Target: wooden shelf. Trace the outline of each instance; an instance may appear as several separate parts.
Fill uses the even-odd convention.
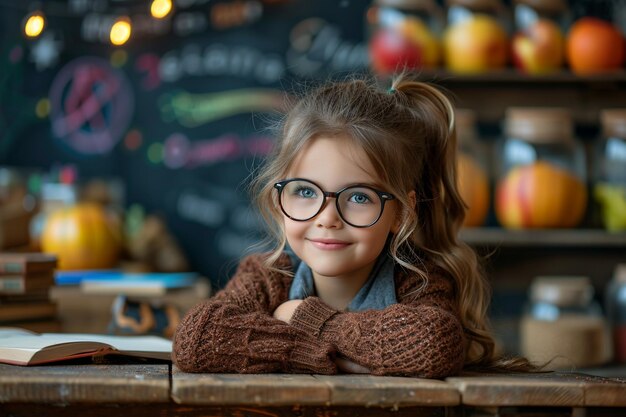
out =
[[[437,84],[447,89],[455,104],[459,107],[475,110],[479,122],[497,126],[503,121],[507,107],[561,107],[570,109],[574,120],[577,125],[596,128],[599,123],[599,115],[602,110],[608,108],[626,108],[626,70],[619,70],[602,74],[583,76],[576,75],[566,69],[552,74],[536,75],[523,74],[513,68],[472,75],[454,74],[444,69],[428,70],[420,70],[418,76],[420,80]]]
[[[597,229],[558,229],[554,230],[542,229],[520,230],[510,230],[499,228],[467,228],[461,230],[460,238],[470,245],[479,246],[522,247],[542,247],[617,248],[622,247],[626,249],[626,232],[612,233]]]
[[[516,69],[508,68],[509,69],[497,70],[476,74],[458,74],[450,72],[444,69],[436,70],[422,70],[419,74],[419,78],[425,81],[431,81],[443,84],[470,84],[474,83],[481,84],[485,83],[508,84],[512,83],[517,84],[600,84],[626,83],[626,71],[622,70],[618,70],[600,74],[580,76],[566,70],[545,74],[525,74],[518,71]]]

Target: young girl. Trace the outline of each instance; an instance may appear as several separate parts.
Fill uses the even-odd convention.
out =
[[[455,176],[456,140],[453,106],[436,87],[401,76],[397,77],[388,91],[382,91],[372,82],[357,80],[323,86],[299,101],[286,117],[275,151],[254,183],[259,206],[278,243],[273,253],[246,257],[227,286],[210,299],[194,307],[181,322],[174,339],[174,362],[181,370],[191,372],[229,372],[252,373],[281,372],[332,374],[342,372],[441,378],[459,373],[464,367],[494,364],[494,342],[486,327],[487,288],[474,252],[457,238],[466,208],[457,189]]]

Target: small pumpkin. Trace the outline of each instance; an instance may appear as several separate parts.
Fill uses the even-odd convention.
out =
[[[488,213],[490,201],[489,181],[485,170],[470,156],[462,153],[458,155],[457,163],[458,167],[458,186],[461,196],[468,207],[463,225],[465,227],[477,227],[482,225],[485,221]]]
[[[564,228],[577,226],[583,219],[587,205],[587,192],[585,184],[573,174],[548,162],[539,161],[528,165],[513,168],[498,184],[496,192],[495,209],[498,220],[504,227],[513,229],[536,228]]]
[[[118,260],[121,247],[121,230],[119,222],[100,205],[92,203],[79,203],[79,204],[62,208],[51,213],[46,220],[42,234],[41,241],[43,251],[57,255],[59,262],[59,269],[66,270],[93,269],[105,269],[114,267]]]

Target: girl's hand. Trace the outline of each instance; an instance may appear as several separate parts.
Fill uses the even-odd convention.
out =
[[[371,372],[370,370],[347,359],[339,357],[335,358],[335,362],[339,370],[345,373],[358,374],[370,374]]]
[[[289,323],[292,316],[297,307],[304,301],[302,300],[290,300],[283,303],[279,306],[276,309],[273,313],[273,317],[284,322]]]

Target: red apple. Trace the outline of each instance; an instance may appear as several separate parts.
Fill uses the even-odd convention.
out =
[[[524,31],[516,34],[513,39],[512,46],[513,61],[518,69],[529,74],[538,74],[545,73],[557,70],[562,66],[564,59],[565,42],[563,34],[557,24],[547,19],[539,19]]]
[[[422,20],[415,17],[408,17],[397,25],[397,30],[411,42],[416,45],[422,54],[421,61],[421,65],[426,68],[434,68],[439,64],[441,53],[440,41],[437,37],[431,30]]]
[[[383,29],[376,32],[371,39],[369,45],[369,50],[372,67],[376,73],[383,75],[390,74],[405,68],[410,69],[419,68],[422,63],[422,53],[420,45],[416,44],[412,42],[400,33],[391,29]]]

